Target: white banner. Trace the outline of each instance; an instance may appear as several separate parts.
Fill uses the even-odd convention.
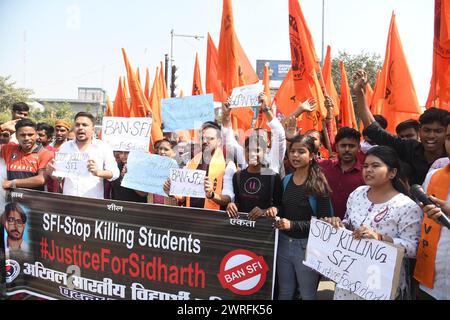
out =
[[[87,168],[87,162],[89,158],[89,153],[67,153],[55,152],[55,170],[52,175],[56,177],[76,177],[89,176],[90,174]]]
[[[352,232],[343,228],[337,229],[323,221],[313,218],[311,223],[306,254],[306,259],[303,263],[336,283],[337,287],[345,289],[367,300],[387,300],[394,299],[397,290],[401,265],[403,257],[403,250],[385,242],[374,240],[361,239],[357,240],[353,238]]]
[[[206,175],[206,171],[202,170],[182,169],[170,169],[170,178],[171,182],[170,195],[179,196],[193,197],[198,198],[205,198],[204,185],[204,180]]]
[[[262,84],[255,84],[239,87],[234,88],[232,92],[230,104],[230,108],[248,107],[255,106],[259,106],[258,97],[264,88]]]
[[[152,119],[147,117],[142,118],[110,117],[104,117],[102,123],[102,140],[109,144],[114,151],[128,151],[135,150],[148,151],[149,147],[151,132]]]

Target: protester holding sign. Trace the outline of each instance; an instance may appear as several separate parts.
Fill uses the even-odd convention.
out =
[[[281,181],[280,176],[269,169],[263,168],[262,165],[266,153],[267,145],[264,139],[259,136],[253,136],[246,139],[245,144],[245,155],[246,161],[249,165],[246,169],[236,172],[233,177],[234,202],[230,202],[227,207],[227,213],[230,218],[239,218],[239,212],[249,213],[248,218],[252,220],[264,216],[275,217],[281,204]]]
[[[202,152],[196,154],[192,160],[188,162],[185,168],[189,169],[204,170],[207,172],[204,184],[206,198],[201,198],[187,197],[184,199],[180,199],[180,203],[185,201],[187,207],[193,207],[217,210],[227,205],[230,201],[230,197],[222,194],[224,176],[226,168],[226,164],[221,145],[221,131],[219,125],[214,122],[205,122],[202,127]],[[168,179],[164,185],[164,190],[169,196],[170,188],[170,179]]]
[[[268,119],[268,124],[271,129],[271,134],[264,129],[260,128],[255,129],[249,134],[252,135],[261,136],[266,142],[269,147],[268,149],[268,153],[265,158],[267,162],[267,165],[273,172],[278,173],[282,176],[284,170],[283,161],[286,150],[286,140],[284,128],[278,119],[274,116],[270,107],[267,102],[267,97],[263,91],[259,96],[260,107]],[[231,123],[231,109],[229,108],[230,102],[230,98],[223,104],[222,113],[222,130],[223,138],[226,143],[226,148],[236,152],[237,162],[242,168],[246,168],[248,164],[245,160],[244,149],[238,142],[234,136]],[[245,134],[244,132],[240,132],[240,134]]]
[[[422,226],[422,231],[417,256],[417,261],[415,269],[414,276],[420,283],[420,291],[419,299],[431,297],[435,299],[444,300],[450,300],[450,271],[448,267],[450,259],[450,229],[442,226],[439,217],[443,215],[450,217],[450,163],[443,168],[428,173],[423,186],[427,193],[435,196],[429,197],[437,205],[429,204],[424,207],[425,217]],[[447,125],[445,145],[447,154],[450,158],[450,117],[447,117]]]
[[[164,138],[162,140],[156,141],[154,145],[154,149],[156,150],[158,155],[168,157],[174,159],[176,155],[175,150],[176,145],[177,147],[177,141],[171,140]],[[158,194],[148,193],[148,198],[147,196],[148,203],[157,204],[161,204],[177,206],[177,199],[174,197],[166,197]]]
[[[296,285],[297,283],[301,299],[306,300],[316,300],[317,287],[319,279],[319,274],[302,263],[305,258],[305,254],[309,232],[311,216],[326,217],[333,215],[329,195],[331,191],[324,175],[321,171],[314,156],[315,147],[313,138],[303,135],[298,135],[292,141],[289,151],[289,159],[295,172],[283,178],[283,193],[281,210],[275,221],[275,227],[280,230],[277,257],[277,272],[279,283],[279,300],[290,300],[294,298]]]
[[[344,226],[348,229],[353,231],[353,236],[357,239],[373,239],[388,242],[405,249],[405,257],[410,258],[415,257],[420,233],[420,223],[422,214],[419,206],[407,196],[407,192],[400,178],[400,165],[397,154],[392,148],[384,146],[377,146],[367,152],[363,170],[363,176],[366,186],[361,186],[350,194],[347,204],[347,211],[343,221],[338,217],[324,219],[336,228]],[[410,294],[404,262],[401,269],[400,278],[396,299],[408,299]],[[344,289],[336,288],[334,298],[338,300],[344,299],[359,300],[360,297]]]
[[[112,151],[110,147],[102,141],[93,138],[95,119],[92,114],[84,112],[80,112],[75,115],[75,140],[65,142],[60,148],[59,152],[70,154],[83,152],[89,154],[89,159],[87,165],[90,175],[86,176],[77,176],[64,178],[63,190],[63,194],[68,195],[100,199],[104,199],[104,187],[103,178],[112,181],[118,178],[120,173]],[[53,161],[47,167],[47,172],[51,175],[55,169]]]

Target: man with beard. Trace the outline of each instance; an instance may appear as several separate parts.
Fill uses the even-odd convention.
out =
[[[90,174],[64,178],[63,187],[63,194],[68,195],[100,199],[104,199],[104,187],[103,178],[112,181],[118,178],[120,174],[113,152],[109,145],[100,140],[93,138],[95,118],[92,114],[85,112],[80,112],[75,115],[74,122],[75,140],[67,141],[61,145],[59,152],[69,154],[85,153],[88,155],[87,168]],[[52,175],[55,168],[53,160],[47,167],[47,174]]]
[[[8,203],[5,207],[5,211],[2,217],[2,221],[7,233],[7,242],[5,247],[10,250],[17,250],[28,251],[28,244],[24,241],[23,237],[27,218],[23,209],[19,204],[15,203]]]
[[[358,187],[365,184],[362,175],[362,164],[357,156],[359,151],[360,133],[355,129],[347,127],[342,127],[338,132],[335,138],[335,143],[338,159],[319,159],[318,163],[324,173],[333,192],[331,194],[331,200],[334,210],[334,215],[343,219],[347,208],[346,207],[348,196]]]
[[[202,151],[194,156],[187,164],[185,168],[190,169],[207,171],[204,183],[205,193],[206,198],[192,198],[188,197],[184,199],[178,199],[178,203],[186,202],[186,207],[192,207],[218,210],[225,207],[230,201],[229,196],[222,196],[223,180],[226,168],[226,163],[221,145],[221,131],[219,125],[214,122],[207,122],[202,125]],[[164,191],[169,195],[170,185],[170,180],[167,180],[164,186]]]
[[[7,180],[3,181],[2,185],[4,189],[15,188],[17,187],[33,189],[43,191],[46,180],[45,174],[45,169],[48,163],[54,156],[53,152],[43,148],[41,144],[36,143],[37,139],[36,124],[29,119],[24,118],[18,121],[15,125],[16,134],[19,144],[9,143],[1,147],[1,155],[5,161],[7,168]],[[5,124],[2,124],[0,128],[3,132]]]

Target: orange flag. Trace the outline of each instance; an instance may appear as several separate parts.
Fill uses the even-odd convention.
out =
[[[113,113],[115,117],[129,117],[129,107],[128,103],[124,94],[124,87],[122,81],[122,77],[119,77],[119,82],[113,107]]]
[[[263,74],[263,80],[264,90],[265,94],[268,99],[268,102],[270,106],[272,103],[270,88],[270,84],[269,67],[266,65],[264,65]],[[267,119],[266,115],[262,112],[259,112],[255,126],[255,128],[263,128],[269,131],[270,131],[270,127],[268,126]]]
[[[310,112],[302,115],[298,125],[302,128],[303,131],[313,129],[322,130],[321,121],[326,115],[326,110],[324,104],[324,97],[317,75],[320,71],[319,60],[316,55],[312,37],[303,14],[298,0],[289,0],[289,27],[291,51],[292,69],[292,73],[296,95],[300,101],[304,101],[312,97],[316,99],[318,107],[317,112]]]
[[[341,127],[349,127],[358,130],[358,126],[356,120],[353,103],[351,94],[350,93],[350,89],[348,84],[347,75],[344,65],[343,61],[338,62],[340,66],[341,80],[341,87],[340,106],[341,112],[340,119]]]
[[[163,139],[163,133],[161,127],[162,122],[161,115],[161,99],[162,91],[160,87],[159,88],[160,83],[159,78],[160,76],[158,66],[156,70],[155,80],[154,80],[150,96],[150,104],[152,112],[152,128],[151,132],[152,140],[152,144],[159,140]]]
[[[106,95],[106,108],[104,116],[112,117],[113,115],[113,107],[110,100],[108,95]]]
[[[339,114],[340,99],[335,86],[332,78],[331,67],[331,47],[327,45],[327,52],[324,60],[324,64],[322,70],[322,75],[324,79],[324,82],[328,96],[333,100],[333,103],[335,107],[333,109],[333,116],[338,116]]]
[[[149,97],[150,91],[150,79],[149,70],[150,69],[146,68],[146,77],[145,81],[144,96],[148,99],[146,100],[150,101],[150,95]]]
[[[201,80],[200,68],[199,66],[198,53],[196,53],[195,63],[194,68],[193,82],[192,91],[192,95],[201,95],[203,94],[203,90]]]
[[[218,52],[218,70],[217,74],[219,81],[221,81],[227,96],[231,95],[233,88],[249,84],[257,83],[259,80],[237,37],[234,27],[234,21],[231,0],[223,0],[223,8],[219,47]],[[250,108],[239,108],[231,111],[232,122],[234,129],[242,129],[245,131],[251,128],[253,117],[253,110]]]
[[[412,79],[403,50],[400,38],[395,21],[395,15],[393,12],[392,15],[387,43],[385,59],[383,67],[376,85],[376,89],[374,93],[372,102],[375,108],[381,107],[380,114],[384,116],[388,122],[387,130],[395,135],[395,128],[397,124],[408,119],[418,119],[421,113]]]
[[[430,90],[426,104],[426,108],[435,107],[445,109],[450,112],[450,2],[447,0],[435,0],[434,40],[433,61],[433,71]]]
[[[124,59],[127,72],[128,83],[130,92],[131,99],[131,103],[130,116],[133,117],[146,117],[147,113],[150,108],[147,100],[145,97],[139,81],[138,80],[132,68],[124,48],[122,51]]]
[[[221,83],[218,79],[217,73],[218,55],[218,51],[209,33],[208,34],[207,51],[206,74],[206,93],[212,93],[214,96],[214,101],[222,102],[226,100],[226,95],[224,91],[223,87]]]
[[[137,81],[138,79],[139,84],[141,84],[140,74],[139,67],[138,67],[136,71]]]

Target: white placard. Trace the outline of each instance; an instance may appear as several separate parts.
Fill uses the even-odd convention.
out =
[[[258,99],[259,95],[263,90],[263,85],[259,84],[246,85],[248,86],[237,87],[233,89],[232,94],[230,98],[230,108],[248,107],[255,106],[259,105]]]
[[[398,286],[401,263],[403,258],[403,250],[385,242],[374,240],[361,239],[357,240],[353,238],[352,232],[343,228],[336,229],[324,221],[313,218],[311,222],[306,254],[306,259],[303,263],[335,282],[337,287],[345,289],[367,300],[387,300],[394,299]]]
[[[87,168],[87,162],[89,158],[89,153],[66,153],[56,152],[54,160],[55,160],[55,170],[52,175],[56,177],[86,177],[90,175],[90,173]]]
[[[132,118],[120,117],[104,117],[102,123],[102,140],[109,144],[114,151],[129,151],[133,150],[148,151],[150,140],[152,119],[148,117],[137,118],[133,117]]]
[[[170,195],[188,197],[203,198],[205,197],[204,186],[204,180],[206,175],[206,171],[202,170],[182,169],[171,169],[169,175],[171,182]]]

